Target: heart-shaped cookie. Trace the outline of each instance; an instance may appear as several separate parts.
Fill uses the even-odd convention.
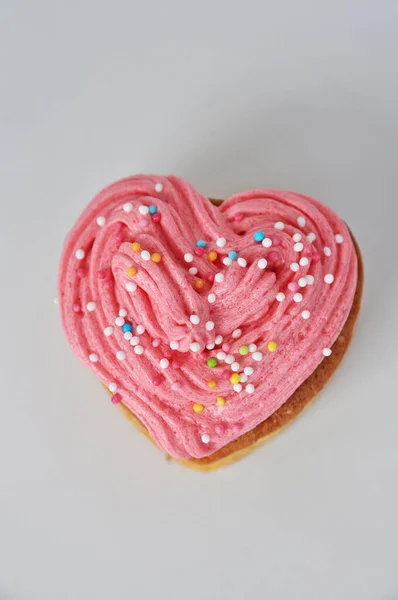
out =
[[[332,346],[348,321],[358,283],[358,255],[350,233],[341,219],[321,203],[299,194],[261,189],[237,194],[216,207],[189,184],[176,177],[135,176],[115,183],[98,194],[84,211],[67,238],[62,256],[59,278],[59,298],[64,329],[74,352],[112,392],[112,402],[121,403],[136,417],[159,446],[172,457],[206,463],[246,435],[254,444],[253,431],[281,410],[309,377],[328,361],[333,364]],[[306,397],[309,402],[318,389]]]

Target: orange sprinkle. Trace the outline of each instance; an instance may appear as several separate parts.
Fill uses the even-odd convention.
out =
[[[161,255],[158,253],[156,252],[151,255],[152,262],[159,263],[161,260]]]
[[[130,277],[134,277],[136,275],[137,271],[137,269],[135,267],[131,266],[126,270],[126,274]]]
[[[212,380],[209,380],[208,383],[208,387],[211,389],[215,389],[217,384],[216,385],[216,381]]]
[[[141,249],[141,245],[137,242],[133,242],[131,245],[133,251],[135,252],[139,252]]]
[[[211,262],[215,262],[216,261],[218,256],[217,252],[213,250],[214,251],[209,252],[208,256],[208,260]]]
[[[195,281],[194,285],[196,289],[202,289],[204,285],[204,281],[201,279],[199,279]]]
[[[193,405],[193,410],[197,413],[202,412],[204,407],[203,406],[203,405],[196,403],[194,404]]]
[[[226,402],[224,397],[220,396],[218,396],[216,400],[217,404],[222,405],[226,404],[224,403]]]

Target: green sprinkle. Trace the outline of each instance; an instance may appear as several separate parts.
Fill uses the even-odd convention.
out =
[[[207,366],[211,368],[213,368],[217,366],[217,359],[213,357],[212,357],[207,360]]]
[[[239,349],[239,351],[240,355],[244,355],[243,356],[248,354],[249,350],[248,346],[244,345],[242,345]]]

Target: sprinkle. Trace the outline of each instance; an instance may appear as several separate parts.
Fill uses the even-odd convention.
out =
[[[209,261],[211,262],[215,262],[217,260],[218,256],[217,252],[213,250],[214,251],[210,251],[207,256]]]
[[[156,263],[159,263],[161,260],[161,255],[158,253],[156,252],[151,255],[151,260]]]
[[[198,403],[194,403],[192,409],[193,407],[194,412],[198,413],[203,411],[204,406]]]
[[[97,362],[99,359],[98,355],[94,353],[91,353],[89,356],[89,360],[92,362]]]
[[[225,359],[225,362],[228,364],[232,364],[235,360],[234,356],[232,355],[227,355]]]
[[[152,221],[155,223],[159,223],[161,219],[161,214],[157,212],[157,213],[152,216]]]
[[[336,243],[341,244],[344,240],[343,236],[341,234],[337,234],[336,233],[335,238]]]
[[[216,240],[216,245],[219,247],[224,247],[226,243],[226,239],[221,237]]]
[[[263,247],[267,248],[271,247],[272,243],[272,239],[271,239],[267,237],[263,239],[262,243]]]
[[[131,245],[133,251],[135,252],[139,252],[141,249],[141,245],[137,242],[133,242]]]
[[[242,330],[238,328],[239,329],[235,329],[232,333],[232,337],[235,339],[239,338],[242,334]]]
[[[99,216],[98,218],[97,216],[96,222],[98,226],[102,227],[104,225],[106,221],[105,217],[101,216]]]
[[[198,273],[198,269],[195,267],[190,267],[189,269],[189,273],[192,275],[196,275]]]
[[[126,290],[130,292],[134,292],[137,288],[137,284],[134,282],[130,282],[130,281],[125,284],[125,286]]]
[[[141,252],[141,258],[146,261],[149,261],[151,257],[149,251],[145,250]]]
[[[115,393],[118,387],[116,383],[115,382],[111,382],[108,387],[108,388],[111,393]]]
[[[208,387],[211,389],[215,389],[217,384],[216,385],[216,381],[212,380],[209,380],[208,383]]]
[[[73,306],[74,313],[75,312],[77,313],[80,312],[81,308],[79,304],[77,303],[76,302]]]
[[[138,326],[137,324],[136,331],[138,335],[142,335],[145,331],[145,327],[141,324],[139,324]]]
[[[185,255],[184,253],[184,258],[185,262],[189,263],[193,261],[193,255],[190,253],[186,253]]]
[[[129,323],[125,323],[124,325],[123,323],[122,330],[125,332],[131,332],[133,328],[133,326]]]
[[[254,392],[255,390],[255,388],[253,384],[247,384],[245,388],[246,392],[250,394]]]
[[[196,243],[197,248],[198,247],[205,248],[207,244],[206,241],[202,240],[198,240]]]
[[[141,219],[139,222],[139,226],[143,228],[148,227],[149,225],[149,224],[148,220],[144,219]]]
[[[166,358],[162,358],[159,363],[160,368],[165,369],[167,369],[169,366],[169,360]]]
[[[126,309],[121,308],[118,313],[120,317],[125,317],[127,316],[127,312]]]
[[[148,214],[149,210],[149,208],[145,205],[140,205],[138,210],[141,215],[145,215]]]
[[[324,348],[322,351],[323,355],[327,357],[331,355],[332,354],[332,350],[329,348]]]
[[[299,264],[296,262],[294,262],[290,264],[290,268],[293,272],[297,272],[299,269]]]
[[[156,183],[155,186],[155,191],[159,193],[160,192],[163,190],[163,185],[160,183]]]
[[[76,270],[76,276],[81,279],[81,278],[85,277],[86,273],[84,268],[80,267]]]
[[[217,283],[221,283],[224,279],[224,274],[222,273],[217,273],[215,276],[215,280]]]
[[[246,383],[248,378],[247,374],[241,373],[241,378],[240,383]]]
[[[330,273],[329,273],[325,275],[324,278],[325,283],[329,284],[333,283],[334,279],[334,275]]]
[[[300,265],[303,266],[307,266],[309,263],[309,259],[306,257],[302,257],[299,262]]]
[[[220,405],[224,405],[226,401],[224,397],[220,396],[219,395],[216,399],[217,404]]]
[[[327,257],[331,256],[331,249],[327,246],[323,248],[323,251],[326,257],[327,255]]]
[[[195,325],[199,324],[200,320],[199,316],[195,314],[192,314],[190,317],[190,322]]]
[[[214,322],[210,321],[208,321],[207,323],[206,321],[205,327],[207,331],[209,331],[213,330],[215,325]]]
[[[255,352],[257,348],[256,344],[252,343],[253,344],[249,344],[249,352]]]
[[[200,344],[198,342],[194,342],[190,344],[190,348],[193,352],[197,352],[200,351]]]
[[[154,205],[150,205],[149,208],[149,212],[152,216],[153,215],[157,213],[157,207]]]
[[[275,223],[274,227],[279,230],[283,230],[285,226],[283,222],[278,222],[276,223]]]
[[[160,345],[160,340],[157,338],[156,338],[152,340],[152,346],[155,347],[159,347]]]
[[[130,344],[133,346],[137,346],[139,344],[140,340],[141,339],[137,336],[135,336],[130,339]]]
[[[277,347],[277,346],[276,342],[271,340],[270,342],[269,340],[267,347],[268,351],[272,353],[276,351]]]
[[[239,383],[233,385],[233,388],[235,392],[241,392],[242,390],[242,385]]]
[[[181,384],[178,382],[173,382],[171,386],[171,388],[173,391],[177,391],[179,388],[180,390]]]
[[[297,222],[300,227],[304,227],[306,223],[306,221],[304,217],[302,216],[300,216],[297,218]]]
[[[210,350],[214,349],[215,345],[215,343],[213,342],[211,343],[210,343],[206,345],[206,349]]]
[[[306,320],[310,318],[310,311],[306,310],[305,310],[301,313],[303,318],[304,319]]]
[[[315,242],[316,237],[315,233],[311,232],[313,233],[311,233],[307,235],[307,239],[311,244],[314,240]]]
[[[219,351],[216,355],[218,360],[223,361],[225,360],[226,356],[225,352],[221,351]]]
[[[256,362],[261,361],[263,356],[261,352],[257,352],[257,351],[252,354],[252,356],[253,360],[258,361]]]
[[[248,366],[244,368],[244,374],[248,376],[252,375],[254,371],[253,367],[249,366]]]
[[[240,375],[237,373],[233,373],[230,377],[230,382],[233,384],[238,384],[240,381]]]
[[[107,337],[111,336],[114,330],[113,331],[113,327],[110,326],[106,327],[103,331],[103,332]]]
[[[132,203],[128,202],[123,205],[123,209],[126,213],[130,213],[132,211],[133,207]]]
[[[125,338],[123,339],[130,340],[133,336],[133,335],[131,331],[126,331],[123,336]]]
[[[118,351],[116,354],[116,358],[119,360],[124,360],[126,355],[125,356],[125,352],[121,351]]]
[[[201,279],[199,279],[194,282],[194,284],[195,288],[199,290],[203,288],[204,286],[204,281]]]
[[[115,319],[115,324],[120,327],[122,327],[124,325],[125,321],[123,317],[119,316]]]
[[[218,363],[217,364],[217,359],[213,357],[210,357],[207,361],[207,366],[211,368],[215,368],[216,367]]]
[[[126,270],[126,274],[130,277],[134,277],[136,275],[137,271],[137,269],[135,267],[131,266]]]
[[[302,238],[301,234],[299,233],[295,233],[292,238],[294,242],[300,242]]]
[[[298,280],[298,285],[301,287],[305,287],[307,284],[307,279],[304,277],[303,277]]]
[[[282,302],[285,298],[285,294],[281,292],[280,292],[276,295],[276,299],[278,302]]]
[[[240,365],[237,361],[234,361],[231,365],[231,370],[235,372],[239,371]]]
[[[302,301],[303,299],[303,297],[301,293],[295,293],[293,297],[294,302],[298,303]]]
[[[75,255],[78,260],[82,260],[84,258],[85,254],[85,253],[82,249],[78,249],[77,251],[76,249]]]
[[[87,310],[90,312],[94,311],[96,308],[96,303],[92,301],[90,302],[86,305]]]
[[[228,252],[228,257],[233,261],[237,259],[238,257],[238,253],[234,250],[232,250]]]
[[[111,398],[111,402],[114,404],[117,404],[121,402],[122,398],[120,394],[118,393],[114,394],[113,394]]]
[[[306,275],[306,278],[308,285],[312,285],[314,282],[314,277],[311,275]]]
[[[216,299],[216,295],[214,293],[210,293],[207,298],[209,303],[214,303]]]
[[[232,263],[232,259],[228,258],[230,257],[225,257],[223,260],[223,264],[226,266],[230,266]]]
[[[215,338],[215,343],[216,345],[220,345],[221,344],[223,340],[223,336],[221,335],[217,335]]]
[[[262,231],[258,231],[253,234],[254,241],[258,242],[262,242],[264,240],[265,236],[264,232]]]
[[[210,436],[207,434],[203,434],[201,437],[202,442],[206,444],[208,444],[210,441]]]
[[[262,270],[266,268],[268,263],[267,264],[267,260],[265,258],[261,258],[260,260],[259,258],[258,264],[257,262],[258,267]]]
[[[136,345],[134,348],[134,352],[138,355],[142,355],[144,351],[144,348],[140,345]]]
[[[239,354],[243,356],[247,355],[249,351],[249,349],[247,345],[243,345],[239,347]]]
[[[303,249],[304,248],[303,243],[299,242],[298,242],[294,244],[294,251],[297,252],[301,252]]]
[[[239,257],[237,260],[238,264],[242,267],[246,267],[247,265],[247,261],[243,257]]]

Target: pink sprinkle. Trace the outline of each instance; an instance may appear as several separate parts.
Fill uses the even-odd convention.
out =
[[[306,246],[303,251],[302,254],[303,256],[308,257],[312,255],[312,251],[310,247],[308,246]]]
[[[122,398],[120,394],[118,393],[114,393],[111,398],[111,402],[114,404],[117,404],[121,402]]]
[[[280,256],[278,252],[272,251],[268,254],[267,259],[268,259],[273,262],[277,262],[279,260]]]
[[[179,389],[180,389],[181,385],[179,382],[174,382],[171,386],[172,390],[175,391]]]
[[[206,279],[209,283],[213,283],[214,279],[214,275],[213,273],[209,273],[208,275],[207,273]]]
[[[81,267],[79,267],[76,271],[76,276],[81,279],[85,277],[86,273],[85,269]]]
[[[157,387],[158,386],[162,384],[163,380],[164,379],[162,375],[158,374],[159,375],[155,375],[152,379],[152,384]]]
[[[98,270],[97,273],[97,277],[100,279],[104,279],[106,278],[106,274],[107,274],[105,270],[101,269],[103,270]]]
[[[320,258],[320,255],[316,252],[315,251],[312,255],[312,259],[314,263],[315,263],[319,262]]]
[[[204,248],[200,247],[195,247],[194,253],[196,253],[194,254],[200,257],[203,256],[204,252]]]
[[[223,429],[220,425],[216,425],[215,428],[215,433],[219,435],[221,435],[223,433]]]
[[[299,286],[298,285],[296,282],[289,282],[288,285],[288,289],[293,292],[296,292]]]
[[[154,347],[158,347],[160,344],[160,340],[156,338],[152,340],[152,346]]]
[[[161,220],[161,214],[157,212],[153,215],[152,216],[152,221],[155,223],[159,223]]]
[[[222,379],[226,381],[228,381],[230,378],[231,374],[229,370],[224,370],[222,374]]]
[[[165,358],[169,359],[169,360],[171,359],[173,355],[171,351],[172,350],[166,350],[164,353]]]
[[[222,350],[225,352],[229,352],[230,348],[230,345],[226,343],[225,342],[222,346]]]
[[[109,278],[108,280],[105,280],[103,285],[105,289],[110,290],[113,286],[112,282]]]
[[[280,237],[281,236],[276,235],[272,237],[272,242],[274,246],[277,246],[281,245],[282,241]]]
[[[76,303],[73,305],[73,309],[75,313],[76,313],[80,312],[81,308],[80,304]]]
[[[171,364],[172,368],[175,369],[179,369],[181,367],[181,363],[177,360],[173,360]]]
[[[141,219],[138,224],[139,224],[140,227],[145,228],[149,226],[149,221],[145,219]]]
[[[239,222],[242,221],[243,217],[243,214],[239,212],[234,215],[234,217],[235,221]]]

